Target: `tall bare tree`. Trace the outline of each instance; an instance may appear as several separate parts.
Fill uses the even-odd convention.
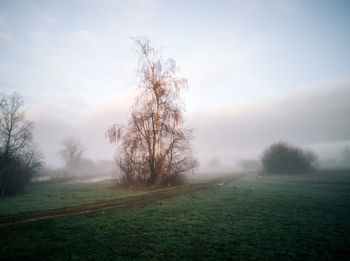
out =
[[[32,139],[32,134],[33,122],[26,120],[24,111],[21,111],[21,107],[23,106],[23,102],[21,98],[16,94],[9,96],[5,96],[2,98],[1,115],[0,121],[1,147],[2,153],[4,157],[8,157],[11,155],[17,155],[22,152],[24,148],[25,148],[31,143]]]
[[[193,158],[190,143],[192,131],[183,127],[183,104],[180,99],[180,91],[187,86],[187,80],[176,76],[177,67],[174,60],[170,59],[164,60],[159,53],[150,44],[149,39],[135,39],[139,60],[138,70],[140,95],[136,99],[132,110],[131,117],[127,125],[115,124],[106,132],[110,142],[119,144],[116,157],[118,178],[120,182],[128,186],[144,185],[149,186],[167,186],[176,184],[183,175],[194,169],[197,165],[197,160]]]
[[[9,96],[3,95],[0,100],[0,164],[0,195],[14,193],[23,190],[29,182],[33,175],[37,173],[41,165],[41,154],[36,151],[33,145],[33,135],[32,137],[33,122],[26,120],[25,113],[22,108],[23,106],[23,100],[17,93]]]
[[[63,148],[59,153],[63,158],[65,162],[67,169],[72,170],[73,170],[78,167],[79,164],[82,158],[83,152],[84,154],[85,149],[81,143],[77,138],[70,137],[66,137],[62,142],[62,143]]]

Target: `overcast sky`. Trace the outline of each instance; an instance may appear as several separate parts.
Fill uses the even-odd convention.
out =
[[[133,43],[130,37],[147,36],[155,47],[161,48],[163,56],[174,58],[180,68],[180,74],[188,79],[189,88],[182,96],[186,103],[188,124],[195,128],[194,146],[202,165],[216,156],[226,166],[238,159],[259,156],[264,148],[273,142],[281,140],[316,150],[322,158],[333,157],[346,145],[350,143],[350,1],[290,1],[286,0],[218,1],[159,1],[155,0],[109,1],[10,1],[0,0],[0,91],[9,94],[15,91],[23,96],[30,119],[35,122],[35,139],[50,165],[59,165],[57,152],[60,148],[60,141],[67,136],[78,136],[87,149],[86,156],[95,159],[112,159],[113,149],[104,137],[105,131],[110,125],[127,119],[137,86],[135,74],[137,58],[133,52]]]

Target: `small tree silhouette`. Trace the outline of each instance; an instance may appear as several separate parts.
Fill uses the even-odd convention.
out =
[[[317,163],[317,158],[315,154],[311,151],[305,151],[299,148],[283,142],[280,142],[272,145],[264,151],[261,160],[262,165],[265,173],[278,174],[297,174],[309,172],[315,168]]]
[[[42,165],[42,156],[35,148],[33,144],[33,137],[32,132],[33,126],[33,122],[27,120],[23,108],[23,99],[17,94],[15,93],[9,96],[3,95],[0,98],[0,196],[10,194],[21,192],[25,189],[35,174],[38,174]]]

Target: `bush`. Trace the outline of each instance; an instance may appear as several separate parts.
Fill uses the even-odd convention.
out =
[[[41,161],[28,157],[28,155],[22,155],[20,156],[16,155],[5,156],[0,152],[0,196],[14,194],[24,191],[34,176],[38,173],[42,165]]]
[[[311,151],[305,151],[300,148],[293,146],[283,142],[280,142],[272,145],[264,151],[261,160],[262,165],[264,173],[279,174],[298,174],[305,173],[311,171],[316,167],[317,163],[317,158],[315,154]]]

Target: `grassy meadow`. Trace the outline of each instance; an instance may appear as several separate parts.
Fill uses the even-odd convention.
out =
[[[102,182],[84,183],[72,183],[32,185],[25,193],[4,197],[0,199],[0,217],[3,216],[36,211],[69,207],[76,206],[121,198],[146,193],[146,191],[135,192],[121,189],[116,189],[112,181],[100,181]]]
[[[0,227],[0,256],[5,260],[176,260],[349,260],[350,254],[350,184],[346,182],[333,182],[331,177],[326,182],[294,181],[260,178],[251,175],[221,186],[152,202],[144,205],[83,215],[57,218],[21,224]],[[95,200],[93,195],[99,195],[101,201],[104,189],[107,196],[115,193],[126,197],[129,192],[121,192],[111,189],[108,183],[73,184],[71,185],[86,187],[100,186],[101,194],[85,192],[86,200]],[[0,199],[3,215],[5,215],[4,204],[12,198]],[[20,195],[13,198],[13,203],[26,195]],[[46,206],[50,206],[49,199],[43,198]],[[345,181],[350,173],[343,173]],[[16,213],[14,209],[7,213]],[[85,202],[82,195],[81,202]]]

